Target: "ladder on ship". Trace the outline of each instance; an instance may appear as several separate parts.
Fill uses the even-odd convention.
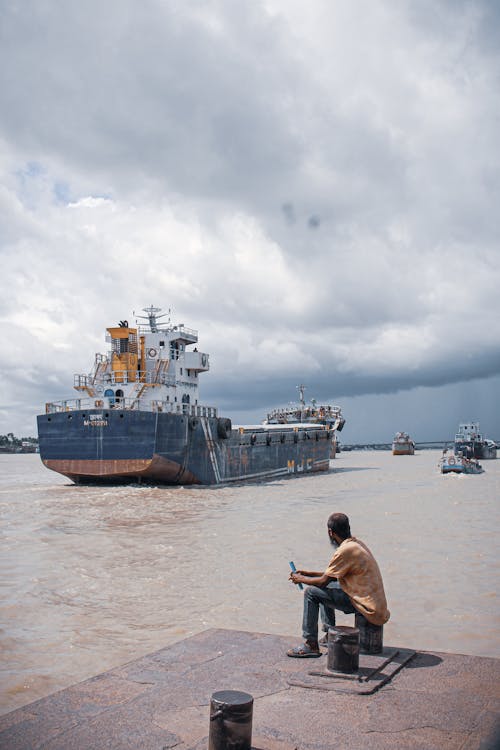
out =
[[[161,379],[161,375],[167,372],[170,364],[170,360],[158,360],[150,382],[143,381],[130,407],[133,408],[137,405],[146,389],[152,387],[157,387],[162,385]],[[139,387],[138,383],[135,388]]]

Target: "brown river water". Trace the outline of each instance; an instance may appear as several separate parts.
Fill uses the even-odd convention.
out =
[[[332,554],[325,527],[330,512],[341,511],[350,515],[352,532],[370,546],[380,564],[392,617],[384,629],[384,644],[421,649],[500,657],[499,608],[498,604],[500,460],[484,461],[485,473],[477,476],[442,476],[438,470],[439,450],[395,457],[388,451],[344,452],[332,462],[328,473],[257,484],[213,488],[123,487],[79,487],[43,467],[38,455],[0,455],[0,559],[1,583],[0,644],[3,676],[0,689],[0,713],[4,713],[64,687],[211,627],[216,627],[290,635],[290,646],[300,643],[302,595],[288,580],[290,559],[300,568],[323,569]],[[340,615],[338,623],[351,623],[352,616]]]

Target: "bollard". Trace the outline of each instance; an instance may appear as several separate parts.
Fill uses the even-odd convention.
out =
[[[383,652],[383,626],[375,625],[371,623],[360,613],[355,613],[355,626],[359,629],[360,637],[360,652],[366,654],[378,654]]]
[[[210,712],[210,725],[208,750],[251,750],[252,734],[253,697],[245,692],[229,690],[214,692],[211,697]]]
[[[356,627],[342,626],[337,626],[328,630],[328,648],[327,667],[329,670],[347,673],[352,673],[358,671],[359,665],[359,631]]]

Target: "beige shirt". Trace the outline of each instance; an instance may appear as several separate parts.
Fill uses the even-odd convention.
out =
[[[365,616],[368,621],[376,625],[382,625],[389,620],[390,614],[387,605],[381,574],[377,563],[371,552],[364,543],[354,537],[350,537],[342,542],[333,556],[325,572],[328,577],[337,578],[342,589],[349,597],[354,607]]]

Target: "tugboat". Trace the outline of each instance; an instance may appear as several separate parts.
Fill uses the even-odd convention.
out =
[[[455,436],[455,452],[462,453],[465,457],[485,460],[486,459],[493,459],[497,458],[497,447],[494,441],[490,439],[483,438],[479,429],[479,423],[476,422],[460,423],[458,432]]]
[[[448,452],[448,448],[444,448],[440,463],[441,474],[455,473],[472,474],[478,474],[483,473],[484,470],[476,458],[469,458],[460,453]]]
[[[398,432],[395,436],[392,443],[392,455],[414,455],[415,451],[415,443],[406,432]]]
[[[329,427],[332,433],[332,443],[331,458],[334,458],[338,450],[338,444],[336,436],[336,432],[341,432],[345,423],[341,410],[339,406],[327,404],[318,406],[316,399],[311,399],[310,405],[307,405],[304,396],[306,387],[303,383],[296,387],[299,392],[299,403],[273,409],[267,416],[263,423],[265,425],[278,425],[311,423],[324,425]]]
[[[161,314],[161,308],[150,306],[139,319],[147,322],[130,326],[126,319],[107,329],[106,339],[110,347],[107,354],[96,354],[92,373],[74,375],[74,385],[79,397],[46,404],[45,413],[37,417],[41,459],[46,467],[66,476],[76,483],[149,482],[175,484],[212,484],[268,479],[328,470],[331,449],[335,434],[342,420],[271,423],[260,425],[234,426],[229,418],[219,417],[215,407],[202,404],[199,400],[198,381],[200,375],[210,369],[209,354],[197,351],[198,333],[182,324],[173,325],[169,313]]]

